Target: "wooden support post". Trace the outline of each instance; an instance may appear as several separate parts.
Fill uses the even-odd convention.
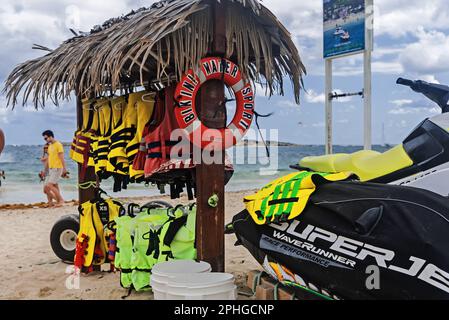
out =
[[[202,163],[197,166],[196,173],[197,203],[197,230],[196,234],[198,255],[198,259],[210,263],[214,272],[223,272],[225,268],[224,243],[225,208],[224,175],[224,152],[220,152],[217,158],[221,158],[221,163],[208,165]],[[202,121],[207,127],[214,128],[222,128],[226,126],[226,116],[225,107],[223,102],[225,97],[224,84],[220,81],[208,81],[202,87],[197,111]],[[220,3],[214,0],[210,4],[212,8],[212,12],[214,25],[214,40],[211,54],[219,56],[224,56],[226,49],[226,28],[225,24],[226,2]],[[219,201],[217,207],[211,207],[208,202],[209,198],[214,195],[217,195]]]
[[[82,165],[78,164],[78,183],[81,184],[92,181],[97,181],[97,179],[94,168],[92,167],[87,168],[83,178],[82,169],[83,171]],[[79,203],[81,204],[87,201],[92,200],[95,196],[95,191],[94,187],[86,189],[82,189],[78,187],[79,199]],[[83,118],[82,101],[81,97],[78,94],[76,103],[77,105],[76,109],[77,113],[77,124],[78,128],[81,128],[83,122]]]

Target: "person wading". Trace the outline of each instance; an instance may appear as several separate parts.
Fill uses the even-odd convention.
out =
[[[48,159],[42,158],[42,162],[48,161],[48,174],[45,179],[44,192],[47,195],[49,207],[61,207],[64,203],[59,186],[59,180],[67,174],[66,165],[64,157],[64,149],[62,144],[54,138],[53,132],[49,130],[42,133],[44,138],[48,145]]]

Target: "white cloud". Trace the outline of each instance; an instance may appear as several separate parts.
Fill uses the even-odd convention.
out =
[[[422,75],[437,74],[449,71],[449,36],[442,32],[433,30],[428,32],[424,28],[420,27],[416,34],[418,41],[414,43],[407,45],[399,57],[400,61],[403,66],[403,68],[409,72]]]
[[[44,52],[36,50],[31,50],[32,45],[36,43],[51,48],[56,48],[64,41],[73,36],[68,29],[68,26],[73,26],[73,21],[77,21],[78,28],[84,31],[88,31],[96,24],[100,24],[112,17],[119,16],[130,11],[133,7],[129,6],[130,1],[114,0],[99,0],[95,1],[81,0],[77,1],[74,7],[74,1],[68,0],[42,0],[38,1],[16,0],[5,0],[1,2],[0,17],[0,39],[3,47],[0,53],[0,81],[2,82],[16,64],[41,56]],[[76,7],[77,11],[78,19],[72,18],[73,12],[67,9]],[[155,1],[133,1],[148,6]]]
[[[282,108],[294,109],[298,109],[299,107],[300,106],[293,101],[291,100],[282,100],[278,102],[278,106]]]
[[[287,25],[290,32],[295,36],[300,38],[315,39],[320,39],[322,35],[322,1],[308,1],[286,0],[267,0],[262,2],[262,4],[274,12],[283,23]]]
[[[373,73],[386,74],[400,74],[407,70],[408,65],[399,60],[400,53],[407,50],[405,37],[416,36],[420,27],[429,30],[444,30],[448,29],[449,13],[449,7],[446,0],[376,0],[374,23],[375,40],[380,36],[387,36],[395,40],[394,47],[379,48],[375,43],[375,49],[373,55]],[[322,52],[322,1],[272,0],[267,0],[262,3],[273,11],[286,26],[291,33],[300,50],[302,57],[310,75],[324,75]],[[338,76],[355,76],[363,73],[362,62],[362,54],[345,59],[341,64],[336,60],[334,74]],[[427,69],[423,64],[423,70],[414,73],[418,75],[437,73]],[[427,52],[436,52],[429,49]],[[419,57],[425,54],[418,54]]]
[[[4,107],[0,106],[0,123],[6,124],[9,123],[7,115],[7,109]]]
[[[388,113],[392,115],[404,115],[417,114],[428,113],[437,114],[441,112],[441,110],[434,108],[408,108],[399,107],[391,110]]]
[[[393,104],[398,107],[401,107],[405,105],[412,104],[413,102],[413,100],[403,99],[398,99],[400,100],[396,100],[388,101],[392,104]]]
[[[325,123],[323,122],[317,122],[319,123],[315,123],[311,124],[311,127],[316,128],[323,128],[325,127]]]
[[[394,60],[395,61],[374,61],[372,64],[372,69],[373,73],[386,74],[400,74],[404,72],[404,68],[403,67],[398,61]]]
[[[422,75],[421,74],[420,79],[430,83],[440,84],[440,82],[436,79],[435,75]]]
[[[404,46],[396,47],[385,47],[375,46],[375,47],[372,53],[373,58],[378,59],[384,58],[389,56],[393,56],[394,57],[401,53],[404,49]]]
[[[396,107],[388,111],[388,114],[393,115],[413,115],[432,114],[436,114],[441,112],[441,110],[428,100],[422,99],[416,101],[409,99],[398,99],[394,100],[391,100],[388,102]]]
[[[319,94],[312,90],[313,89],[309,90],[305,94],[306,101],[309,103],[315,103],[324,104],[325,102],[325,94],[323,93]]]
[[[374,24],[375,36],[388,35],[396,38],[403,37],[407,35],[413,35],[416,31],[417,27],[422,26],[429,29],[446,29],[449,18],[449,8],[447,5],[447,0],[428,0],[424,1],[420,0],[375,0],[375,6],[378,12],[375,16]]]
[[[265,87],[258,83],[256,83],[254,89],[255,93],[257,97],[265,97],[269,96],[269,92],[267,87]]]

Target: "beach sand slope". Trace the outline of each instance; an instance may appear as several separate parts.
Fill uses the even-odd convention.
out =
[[[121,288],[119,282],[119,273],[97,272],[80,276],[80,289],[66,289],[66,281],[70,274],[71,266],[60,261],[54,254],[50,246],[49,236],[53,225],[63,215],[77,213],[77,208],[73,206],[64,206],[63,208],[53,209],[0,210],[0,299],[104,299],[108,300],[121,299],[152,299],[152,292],[138,293],[133,292],[128,296],[128,290]],[[226,235],[226,271],[235,275],[240,290],[244,285],[246,272],[256,269],[262,269],[259,265],[244,247],[234,247],[236,239],[234,235]],[[242,200],[245,195],[253,193],[251,190],[246,192],[227,193],[226,206],[226,222],[230,222],[233,216],[244,208]],[[174,203],[190,203],[186,198],[174,202],[165,197],[141,198],[132,199],[132,202],[143,204],[155,199],[163,200]]]

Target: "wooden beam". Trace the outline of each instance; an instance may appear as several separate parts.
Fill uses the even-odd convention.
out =
[[[198,255],[198,259],[204,261],[209,262],[214,272],[223,272],[225,268],[224,231],[225,204],[224,177],[224,151],[217,155],[222,160],[221,163],[208,165],[202,163],[197,166],[196,173],[197,203],[197,221],[196,234]],[[222,128],[226,126],[226,114],[223,102],[225,97],[224,84],[220,81],[208,81],[203,85],[201,89],[197,111],[202,121],[207,127],[214,128]],[[214,25],[214,39],[213,46],[210,51],[210,55],[224,56],[226,49],[226,25],[225,27],[226,2],[220,3],[214,0],[210,3],[212,10]],[[217,195],[219,200],[217,206],[213,207],[209,205],[208,200],[212,195]]]
[[[78,164],[78,183],[81,184],[92,181],[96,181],[98,183],[94,168],[90,167],[86,169],[83,176],[83,170],[82,165]],[[91,187],[87,189],[82,189],[78,187],[79,201],[80,204],[92,200],[95,196],[95,188]],[[81,96],[77,95],[76,104],[77,102],[76,112],[77,110],[77,126],[79,130],[82,125],[83,121],[82,102]]]

